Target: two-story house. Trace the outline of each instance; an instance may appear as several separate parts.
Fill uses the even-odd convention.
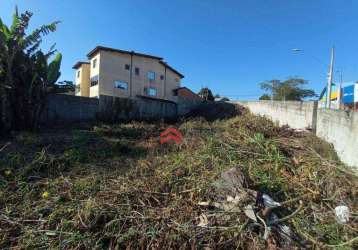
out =
[[[160,57],[129,51],[122,50],[98,46],[88,53],[89,62],[78,62],[73,67],[76,71],[76,95],[88,97],[98,97],[102,95],[112,96],[126,98],[134,98],[147,97],[172,101],[176,101],[174,90],[180,87],[181,80],[184,76],[168,64]]]

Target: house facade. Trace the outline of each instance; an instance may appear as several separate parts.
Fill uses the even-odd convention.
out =
[[[177,96],[185,98],[190,100],[201,101],[202,101],[202,98],[197,94],[193,92],[193,91],[186,87],[179,87],[179,88],[172,90],[174,91],[174,95]]]
[[[184,76],[179,72],[170,66],[160,57],[139,53],[132,51],[128,51],[99,46],[87,54],[89,62],[77,62],[74,66],[76,73],[76,95],[90,97],[98,97],[102,95],[112,96],[126,98],[136,98],[147,97],[171,101],[176,101],[174,90],[180,87],[181,81]]]

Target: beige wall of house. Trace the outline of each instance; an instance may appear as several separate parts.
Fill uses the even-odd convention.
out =
[[[90,65],[85,63],[83,63],[76,69],[75,74],[75,79],[76,91],[75,95],[80,96],[89,97],[89,93],[90,75]]]
[[[176,96],[173,95],[173,90],[181,86],[181,77],[177,74],[168,68],[167,67],[166,74],[166,96],[167,96],[171,97],[168,99],[175,101],[176,101]]]
[[[123,97],[129,97],[129,87],[130,71],[125,69],[125,64],[130,64],[130,55],[126,54],[121,54],[105,51],[100,51],[99,53],[101,58],[100,71],[100,94],[105,95]],[[114,87],[114,81],[118,81],[127,83],[127,89],[120,89]]]
[[[95,97],[100,94],[105,95],[123,97],[135,97],[138,95],[148,95],[148,92],[146,93],[145,89],[154,88],[156,91],[156,95],[151,97],[175,101],[176,97],[173,94],[173,89],[180,87],[180,83],[181,77],[176,73],[162,64],[159,59],[140,56],[139,55],[101,50],[91,59],[91,78],[99,75],[99,86],[90,87],[90,97]],[[149,71],[155,73],[155,80],[150,80],[147,75]],[[93,64],[94,59],[97,59],[96,66],[94,69]],[[118,88],[114,86],[120,84],[123,88]],[[139,68],[139,74],[137,74],[136,68]]]

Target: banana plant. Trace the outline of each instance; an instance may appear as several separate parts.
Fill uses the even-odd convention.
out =
[[[13,16],[12,24],[8,27],[0,18],[0,95],[1,99],[0,106],[0,129],[31,129],[37,126],[43,109],[47,101],[47,96],[58,79],[60,75],[60,68],[62,55],[58,53],[57,55],[53,45],[47,53],[43,53],[40,48],[43,37],[55,31],[59,23],[58,21],[40,27],[27,34],[30,21],[33,15],[29,10],[19,15],[17,7]],[[54,59],[50,63],[50,58],[55,55]]]

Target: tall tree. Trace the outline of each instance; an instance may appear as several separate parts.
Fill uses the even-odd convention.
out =
[[[39,121],[47,100],[47,96],[58,79],[60,75],[60,66],[62,58],[61,54],[54,55],[56,52],[53,45],[47,53],[43,53],[40,48],[41,43],[44,36],[55,31],[59,22],[54,22],[48,25],[44,25],[34,30],[28,34],[26,32],[28,28],[30,20],[33,14],[27,11],[19,15],[17,8],[16,8],[10,28],[4,24],[0,17],[0,96],[1,100],[0,109],[0,130],[17,129],[29,129],[37,127]],[[55,55],[55,58],[49,63],[50,58]]]
[[[259,100],[271,100],[271,97],[267,94],[262,94],[264,95],[260,96]]]
[[[308,82],[301,78],[290,78],[284,81],[273,79],[275,80],[266,81],[260,84],[261,88],[269,93],[267,94],[273,96],[273,100],[282,100],[301,101],[305,98],[309,97],[313,97],[317,96],[312,89],[305,89],[304,87]]]
[[[76,87],[73,81],[64,80],[64,81],[59,82],[53,87],[55,87],[54,92],[56,93],[63,94],[74,95],[76,91]]]

